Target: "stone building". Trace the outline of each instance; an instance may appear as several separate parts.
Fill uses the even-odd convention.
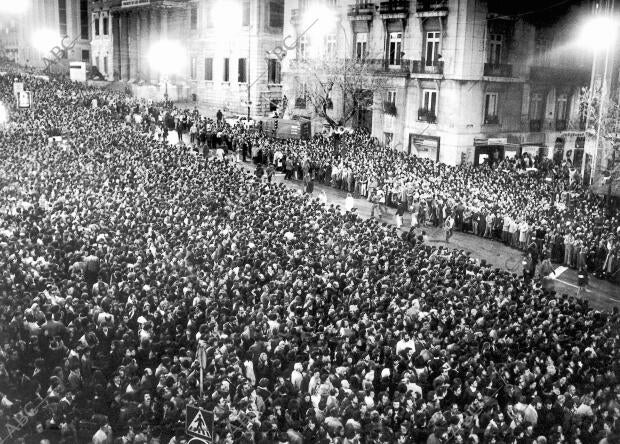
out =
[[[322,123],[303,97],[312,76],[299,60],[317,55],[359,59],[381,82],[382,87],[373,92],[373,105],[357,112],[347,125],[366,127],[385,144],[412,154],[454,164],[464,162],[481,163],[485,158],[509,156],[524,151],[552,154],[554,148],[568,150],[583,144],[583,117],[580,113],[579,100],[580,88],[589,84],[592,53],[574,46],[571,38],[575,35],[581,9],[567,10],[560,14],[548,13],[543,20],[536,16],[507,14],[493,8],[488,1],[464,0],[394,0],[390,1],[286,0],[284,35],[295,36],[297,45],[283,60],[283,93],[291,100],[287,115],[307,116]],[[312,16],[319,7],[320,17],[330,17],[330,26],[307,30],[306,14]],[[335,96],[331,112],[337,116],[345,107]]]
[[[20,3],[17,13],[0,18],[0,26],[4,32],[0,37],[0,45],[5,56],[22,66],[39,69],[43,69],[50,65],[51,72],[68,74],[68,62],[73,61],[90,61],[89,9],[89,0],[15,0],[15,4]],[[57,46],[65,51],[61,53],[53,49]],[[37,38],[37,34],[46,36],[46,39]],[[58,57],[50,54],[53,50],[58,53]]]

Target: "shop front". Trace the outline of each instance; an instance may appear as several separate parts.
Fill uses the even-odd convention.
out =
[[[413,155],[417,157],[432,160],[436,162],[439,161],[440,147],[440,138],[438,137],[416,134],[409,134],[408,155]]]
[[[501,161],[507,157],[513,157],[519,153],[519,145],[509,143],[507,138],[474,138],[474,166],[486,164],[494,164]]]

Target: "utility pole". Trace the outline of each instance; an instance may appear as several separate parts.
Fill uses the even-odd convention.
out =
[[[251,34],[252,12],[252,4],[251,0],[248,0],[248,45],[247,82],[248,85],[247,90],[247,124],[249,125],[250,120],[251,108],[251,53]]]

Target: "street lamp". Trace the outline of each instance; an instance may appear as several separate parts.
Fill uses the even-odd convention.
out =
[[[184,47],[175,41],[169,40],[160,40],[152,45],[148,54],[148,59],[152,68],[161,74],[165,83],[165,91],[164,98],[167,103],[168,101],[168,75],[179,72],[185,64]]]
[[[580,41],[588,47],[593,49],[593,58],[586,119],[586,126],[589,122],[593,99],[597,56],[600,51],[605,51],[605,57],[602,82],[595,142],[594,152],[590,169],[590,184],[593,179],[598,155],[603,115],[605,111],[605,102],[608,94],[607,81],[610,53],[615,44],[619,22],[613,18],[613,3],[610,4],[606,11],[599,13],[588,20],[583,27],[580,37]],[[586,163],[584,159],[582,165],[582,177],[584,176]]]

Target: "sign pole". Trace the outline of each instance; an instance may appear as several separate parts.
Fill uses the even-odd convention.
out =
[[[207,352],[205,344],[199,344],[197,351],[197,356],[200,366],[200,394],[201,400],[203,397],[203,389],[204,371],[206,367],[207,361]]]

